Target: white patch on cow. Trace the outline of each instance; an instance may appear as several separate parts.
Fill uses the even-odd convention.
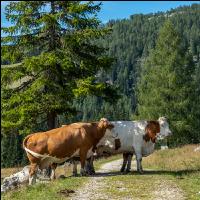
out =
[[[117,151],[117,153],[122,153],[126,151],[129,152],[134,152],[134,144],[141,144],[141,143],[143,140],[143,136],[145,133],[145,128],[147,124],[147,122],[145,121],[113,121],[115,122],[111,122],[114,126],[115,127],[111,130],[107,130],[104,136],[97,145],[97,147],[102,146],[104,146],[105,147],[107,152],[109,148],[110,150],[109,154],[110,153],[112,153],[116,151],[115,148],[115,139],[120,139],[121,146]]]
[[[144,140],[143,139],[142,152],[142,156],[145,157],[153,153],[154,151],[155,145],[156,144],[151,141],[151,140],[147,142]]]

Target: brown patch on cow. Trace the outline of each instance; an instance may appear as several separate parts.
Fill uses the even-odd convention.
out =
[[[115,139],[115,150],[118,150],[121,146],[121,144],[120,139]]]
[[[145,133],[146,132],[144,136],[143,135],[143,139],[147,142],[151,140],[154,144],[155,142],[157,133],[161,132],[160,131],[160,126],[158,121],[148,121],[148,123],[145,129]]]

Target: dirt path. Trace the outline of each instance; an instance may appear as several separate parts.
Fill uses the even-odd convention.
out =
[[[105,199],[109,199],[108,196],[101,193],[100,194],[100,190],[104,187],[104,182],[103,180],[106,172],[117,171],[119,170],[119,166],[121,166],[122,161],[121,159],[119,160],[113,161],[105,164],[101,166],[101,169],[97,171],[96,175],[93,177],[91,177],[90,181],[82,188],[76,191],[75,196],[72,197],[71,200],[91,200],[89,199],[96,200]]]
[[[155,196],[154,200],[184,200],[185,198],[182,191],[174,184],[170,182],[170,183],[167,181],[163,180],[161,184],[160,182],[159,185],[156,191],[154,191],[154,196]]]
[[[90,179],[85,186],[77,190],[75,194],[71,196],[70,200],[109,200],[114,198],[108,196],[102,191],[105,187],[105,184],[104,177],[108,176],[117,175],[117,171],[120,174],[119,170],[122,164],[122,159],[120,159],[105,164],[101,166],[100,170],[97,171],[96,175],[90,178]],[[163,180],[162,183],[158,183],[158,187],[156,187],[156,190],[152,191],[152,196],[154,196],[153,200],[184,200],[183,192],[173,183]],[[136,162],[132,160],[132,169],[136,170]],[[136,198],[128,198],[124,197],[123,200],[129,200],[133,199],[134,200]]]

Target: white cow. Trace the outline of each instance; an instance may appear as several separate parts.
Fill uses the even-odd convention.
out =
[[[142,167],[141,160],[142,162],[142,157],[145,157],[153,153],[155,145],[156,138],[163,138],[168,136],[172,134],[169,128],[169,125],[165,117],[161,117],[156,121],[148,121],[144,120],[138,121],[114,121],[110,122],[115,126],[112,130],[107,130],[104,136],[97,145],[97,155],[115,154],[122,153],[131,153],[136,155],[137,167],[137,171],[141,173],[143,172]]]

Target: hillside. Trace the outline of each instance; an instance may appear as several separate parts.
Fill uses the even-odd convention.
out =
[[[93,97],[89,97],[85,99],[80,99],[73,103],[80,112],[75,118],[70,119],[70,121],[79,120],[97,120],[103,116],[107,117],[111,120],[124,119],[131,119],[135,111],[137,105],[137,101],[135,93],[135,89],[140,72],[142,62],[149,54],[150,49],[155,48],[155,42],[157,38],[158,32],[167,18],[170,18],[181,36],[183,46],[186,52],[188,49],[192,54],[196,67],[199,68],[200,64],[200,39],[199,41],[200,29],[199,25],[200,17],[200,4],[194,4],[191,6],[185,6],[173,9],[165,13],[164,12],[160,12],[153,14],[145,14],[147,15],[140,14],[132,15],[129,19],[117,20],[111,20],[105,25],[113,27],[113,31],[111,35],[103,40],[100,41],[104,46],[108,48],[108,54],[111,56],[117,58],[110,72],[102,73],[99,78],[109,82],[118,87],[118,90],[122,96],[120,100],[115,104],[111,104],[104,102],[101,98]]]

